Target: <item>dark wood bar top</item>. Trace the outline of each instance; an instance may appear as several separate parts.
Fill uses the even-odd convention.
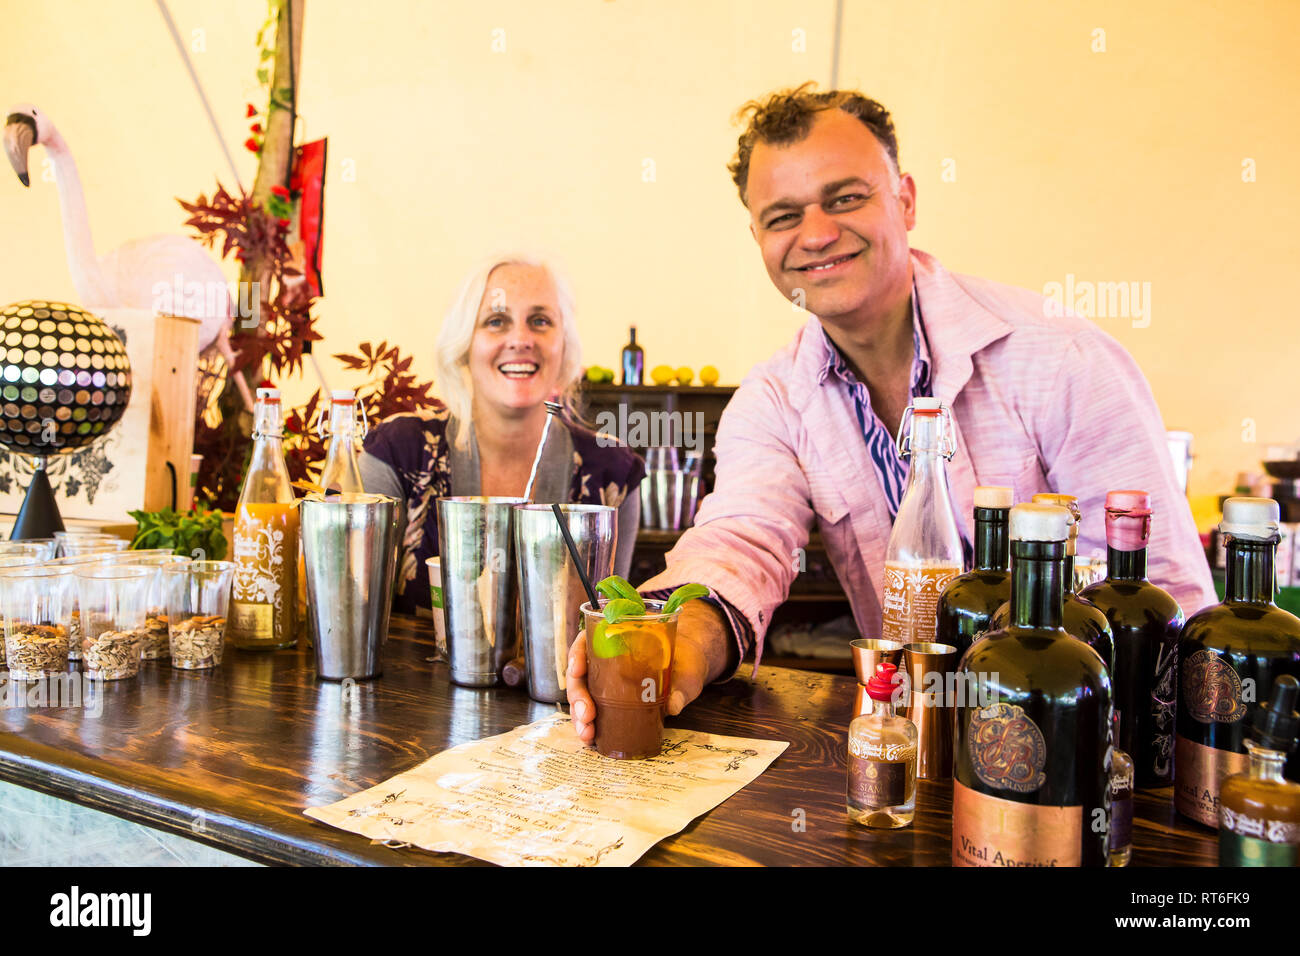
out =
[[[503,732],[555,712],[555,706],[531,701],[524,692],[505,688],[480,690],[452,686],[443,663],[433,663],[432,627],[413,618],[394,616],[381,679],[348,686],[317,681],[306,641],[296,650],[260,653],[227,649],[224,663],[210,672],[187,672],[147,660],[138,678],[102,684],[102,713],[91,707],[0,707],[0,778],[270,864],[460,865],[477,862],[457,855],[391,848],[317,822],[302,813],[381,782],[447,748]],[[747,675],[711,688],[670,725],[728,735],[785,740],[791,745],[756,781],[646,854],[642,863],[666,865],[949,865],[951,784],[921,781],[915,825],[899,831],[867,831],[848,823],[844,803],[847,728],[856,685],[854,679],[764,666],[752,682]],[[1217,865],[1216,833],[1175,816],[1168,790],[1136,797],[1133,866]]]

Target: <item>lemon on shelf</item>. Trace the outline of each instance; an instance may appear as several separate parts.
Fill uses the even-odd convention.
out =
[[[706,365],[700,369],[700,380],[702,385],[709,386],[716,385],[720,378],[720,374],[717,368],[711,365]]]
[[[694,371],[689,367],[683,366],[676,369],[676,377],[680,385],[685,386],[689,386],[693,380],[694,376]]]
[[[666,365],[659,365],[651,370],[651,378],[655,384],[663,386],[671,384],[676,374],[672,368]]]
[[[599,365],[591,365],[586,371],[585,376],[587,381],[591,383],[600,383],[604,381],[604,371]]]

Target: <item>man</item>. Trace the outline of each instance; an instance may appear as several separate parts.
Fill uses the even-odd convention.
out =
[[[916,185],[910,175],[900,175],[893,123],[883,106],[853,91],[813,92],[809,84],[745,106],[749,121],[730,167],[769,275],[779,290],[814,314],[790,345],[748,375],[725,410],[717,433],[715,489],[667,559],[667,570],[641,587],[648,595],[691,581],[709,586],[711,597],[686,604],[680,617],[669,712],[676,714],[710,681],[731,675],[752,643],[760,655],[773,610],[785,600],[815,520],[863,635],[879,633],[884,553],[907,473],[892,444],[898,423],[914,396],[932,396],[953,410],[958,451],[947,470],[958,524],[968,544],[973,536],[973,488],[978,484],[1012,486],[1017,502],[1043,490],[1077,495],[1084,516],[1079,553],[1104,546],[1104,496],[1112,488],[1141,488],[1151,492],[1154,515],[1150,573],[1190,614],[1214,600],[1211,578],[1186,501],[1177,488],[1159,412],[1140,370],[1119,344],[1086,319],[1056,315],[1041,295],[948,272],[931,256],[909,248],[907,235],[916,222]],[[575,731],[589,742],[598,716],[585,686],[585,642],[576,640],[568,662]]]

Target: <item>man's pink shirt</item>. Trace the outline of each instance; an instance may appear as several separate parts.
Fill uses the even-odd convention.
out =
[[[1148,575],[1172,594],[1187,616],[1216,600],[1210,574],[1187,501],[1177,485],[1160,414],[1143,374],[1123,347],[1089,320],[1053,314],[1050,301],[1038,294],[979,278],[949,273],[929,254],[912,250],[914,278],[931,355],[933,395],[953,410],[958,450],[946,471],[963,536],[973,541],[973,491],[977,484],[1009,486],[1020,503],[1045,490],[1076,495],[1083,515],[1077,553],[1105,555],[1104,500],[1109,489],[1142,489],[1150,492],[1153,514]],[[709,586],[748,620],[760,654],[773,611],[786,599],[815,520],[863,637],[880,634],[883,568],[891,521],[878,474],[872,464],[845,384],[834,376],[818,384],[828,348],[816,317],[782,351],[750,371],[726,408],[717,433],[715,490],[702,501],[695,523],[667,556],[667,570],[644,584],[643,591],[695,581]]]

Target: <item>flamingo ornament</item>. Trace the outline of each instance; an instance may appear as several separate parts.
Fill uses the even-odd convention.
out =
[[[48,115],[27,103],[10,109],[3,131],[4,150],[22,185],[29,186],[28,155],[32,146],[43,146],[52,163],[59,197],[68,267],[82,306],[90,310],[125,308],[187,316],[200,320],[199,352],[214,345],[231,369],[235,358],[228,338],[235,311],[220,266],[198,242],[179,235],[155,235],[131,241],[97,259],[80,178],[70,149]],[[253,409],[252,397],[242,375],[236,375],[236,383],[247,407]],[[182,290],[204,289],[202,294],[181,294]]]

